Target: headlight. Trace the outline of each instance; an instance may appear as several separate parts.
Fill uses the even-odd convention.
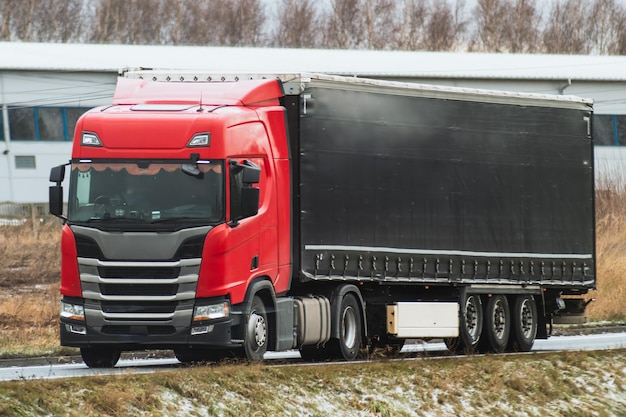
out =
[[[68,303],[64,302],[61,302],[61,314],[60,312],[61,317],[70,319],[75,320],[84,321],[85,319],[84,309],[83,305],[73,304]]]
[[[229,316],[229,305],[227,301],[217,304],[210,305],[204,306],[196,306],[194,314],[194,321],[199,321],[212,320],[216,319],[225,318]]]

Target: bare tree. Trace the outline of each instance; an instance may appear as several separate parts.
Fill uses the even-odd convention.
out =
[[[33,41],[37,38],[34,34],[34,29],[38,19],[37,13],[38,15],[37,0],[16,1],[18,2],[9,1],[10,7],[13,9],[7,11],[9,15],[9,26],[11,33],[11,40],[29,41]]]
[[[323,45],[329,48],[352,49],[357,49],[363,45],[364,27],[364,22],[362,8],[362,4],[360,0],[331,0],[331,10],[324,15],[325,27],[323,31]]]
[[[91,40],[97,43],[118,43],[123,41],[125,37],[123,29],[127,24],[127,13],[126,9],[130,3],[126,0],[98,0],[96,7],[95,24],[92,31]]]
[[[391,48],[392,44],[390,41],[397,32],[399,27],[396,12],[395,0],[364,0],[362,6],[362,10],[364,22],[364,32],[362,42],[364,48],[371,49],[377,49],[379,50]]]
[[[275,46],[284,47],[307,48],[319,46],[319,21],[318,12],[312,0],[283,0],[278,4],[277,25],[273,34],[272,42]]]
[[[528,53],[537,52],[539,48],[539,28],[541,24],[541,10],[537,8],[536,0],[515,0],[515,2],[510,10],[507,21],[509,26],[505,40],[505,46],[509,52],[516,53]]]
[[[404,50],[415,50],[423,48],[424,32],[429,12],[429,5],[428,0],[404,0],[400,16],[400,35],[395,41],[396,48]]]
[[[538,35],[541,22],[541,11],[537,6],[536,0],[478,0],[477,5],[474,9],[473,14],[477,23],[476,29],[471,39],[470,50],[474,50],[490,52],[503,52],[524,53],[538,51]]]
[[[621,41],[625,28],[626,14],[624,7],[619,4],[614,0],[595,0],[592,4],[588,5],[589,9],[588,15],[587,38],[590,42],[591,52],[598,54],[610,54],[619,53]]]
[[[217,26],[217,39],[220,45],[233,46],[259,46],[263,44],[262,31],[265,20],[265,14],[260,0],[212,0],[211,9],[216,15],[221,17]],[[213,28],[207,28],[209,31]]]
[[[473,15],[476,22],[476,31],[472,39],[472,44],[471,48],[480,51],[484,51],[501,52],[504,44],[504,40],[508,35],[509,28],[506,20],[507,12],[507,0],[478,0],[476,5],[473,11]]]
[[[563,2],[555,2],[550,11],[548,17],[548,22],[543,33],[543,43],[546,52],[551,53],[576,54],[587,54],[590,50],[585,31],[587,17],[585,8],[586,0],[567,0]]]
[[[466,24],[460,15],[464,5],[463,1],[456,1],[454,9],[447,1],[441,2],[434,1],[432,6],[430,12],[426,25],[423,44],[425,49],[431,51],[449,51],[455,49],[458,45],[462,34]]]

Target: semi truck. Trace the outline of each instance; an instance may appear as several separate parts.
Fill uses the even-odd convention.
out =
[[[587,293],[595,287],[594,188],[592,122],[593,102],[575,97],[479,90],[317,74],[221,74],[147,70],[129,71],[119,78],[111,104],[88,111],[77,122],[70,161],[50,170],[50,213],[62,218],[60,344],[78,348],[89,367],[114,367],[124,350],[170,349],[181,362],[216,360],[232,354],[259,362],[267,351],[299,350],[304,360],[354,360],[361,353],[380,347],[396,351],[408,340],[444,339],[449,349],[458,353],[529,351],[535,340],[548,338],[560,317],[584,315]],[[65,209],[63,183],[69,169],[69,189]]]

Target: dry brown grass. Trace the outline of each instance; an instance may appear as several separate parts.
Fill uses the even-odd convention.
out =
[[[55,219],[50,219],[45,223],[39,223],[35,225],[28,223],[18,227],[4,226],[0,228],[0,358],[40,355],[68,351],[59,347],[58,334],[60,247],[60,238],[61,224]]]
[[[58,282],[60,265],[60,237],[61,225],[57,219],[50,219],[46,222],[34,225],[28,222],[21,226],[0,226],[0,290],[9,289],[13,292],[19,290],[21,286],[28,286],[40,284],[52,284]]]
[[[601,181],[601,185],[596,193],[596,245],[597,291],[593,291],[587,296],[596,300],[589,305],[588,316],[591,320],[624,320],[626,316],[626,283],[624,279],[626,275],[626,189],[623,185]]]
[[[49,219],[45,223],[34,225],[29,223],[16,227],[5,226],[0,228],[0,357],[8,357],[65,352],[58,344],[59,273],[61,224],[55,219]],[[592,321],[621,321],[626,319],[626,283],[623,279],[626,275],[626,187],[603,183],[602,190],[596,192],[596,217],[597,289],[587,296],[596,300],[588,308],[588,318]]]

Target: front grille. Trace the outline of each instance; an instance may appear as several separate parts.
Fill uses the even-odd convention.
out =
[[[119,313],[142,314],[163,314],[172,313],[176,310],[177,302],[151,302],[135,301],[132,303],[126,303],[103,301],[101,303],[102,311],[106,313]]]
[[[177,295],[179,284],[149,284],[148,285],[142,284],[107,284],[101,283],[99,286],[101,295],[120,296],[168,296]]]
[[[203,247],[205,236],[200,236],[196,237],[187,239],[182,243],[177,252],[174,259],[183,259],[200,258],[202,255]]]
[[[101,331],[103,334],[116,335],[129,335],[133,334],[148,335],[168,335],[176,333],[175,327],[171,326],[157,325],[141,326],[119,325],[106,325],[102,327]]]
[[[100,259],[104,259],[101,250],[93,238],[87,237],[79,235],[75,235],[75,239],[76,243],[78,257]]]
[[[119,267],[103,266],[99,266],[98,271],[99,277],[107,278],[146,279],[173,279],[179,276],[181,268],[179,267]]]

